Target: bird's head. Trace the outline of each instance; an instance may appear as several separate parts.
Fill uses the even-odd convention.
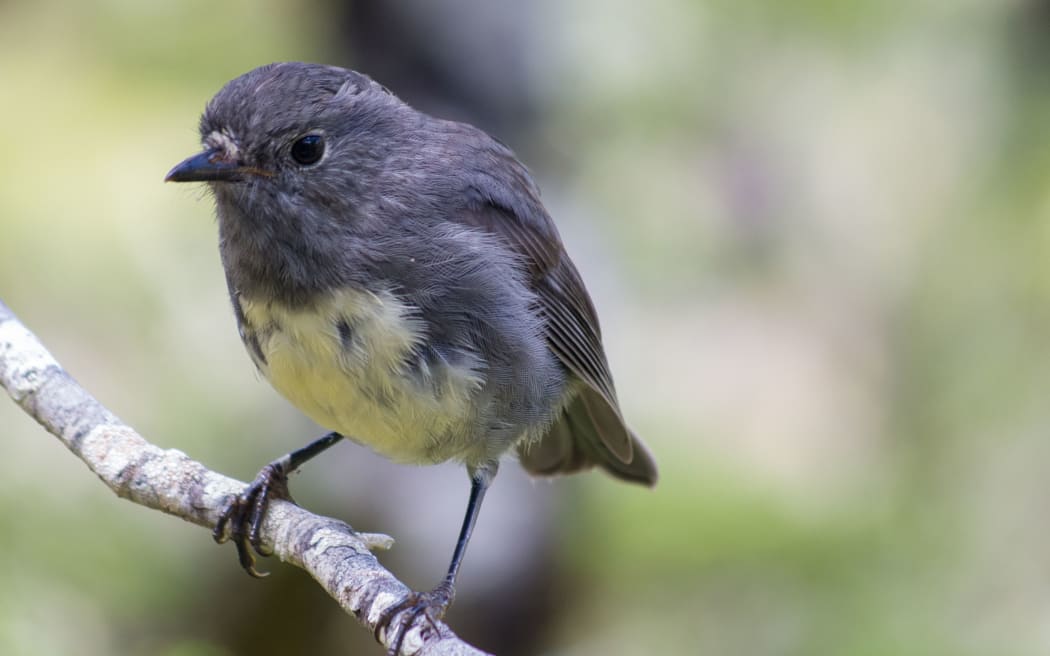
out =
[[[183,160],[166,175],[166,182],[208,182],[216,195],[221,217],[225,204],[252,221],[307,220],[313,211],[328,217],[348,217],[348,208],[365,203],[391,151],[403,142],[420,116],[367,76],[337,67],[298,63],[279,63],[257,68],[227,83],[208,104],[199,124],[204,151]]]

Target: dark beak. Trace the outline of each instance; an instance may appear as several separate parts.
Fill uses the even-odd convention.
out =
[[[257,171],[249,167],[245,167],[238,162],[226,159],[225,154],[221,148],[214,148],[190,157],[175,166],[165,177],[165,182],[227,181],[232,181],[241,179],[243,173],[252,173]]]

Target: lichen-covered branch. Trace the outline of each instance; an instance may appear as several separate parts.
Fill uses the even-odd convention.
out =
[[[79,457],[117,495],[147,507],[157,509],[205,527],[214,527],[225,501],[242,490],[246,484],[214,472],[175,449],[161,449],[145,440],[78,385],[1,300],[0,303],[0,384],[24,410]],[[373,632],[384,610],[403,598],[410,590],[379,564],[370,549],[390,547],[392,540],[387,536],[355,533],[346,523],[313,514],[287,501],[272,502],[262,527],[262,542],[281,560],[306,569],[341,607]],[[423,618],[407,631],[400,653],[422,656],[480,656],[484,653],[461,641],[442,622],[433,627]],[[392,630],[381,636],[386,647],[396,632]]]

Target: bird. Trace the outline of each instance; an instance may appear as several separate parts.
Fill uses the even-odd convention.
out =
[[[395,615],[405,614],[392,654],[399,648],[406,628],[422,614],[435,622],[454,601],[456,578],[485,496],[505,456],[514,454],[528,473],[545,477],[598,468],[621,480],[652,487],[659,477],[652,453],[624,421],[604,348],[596,309],[527,168],[506,145],[475,127],[419,112],[364,73],[322,64],[283,62],[261,66],[227,82],[207,104],[198,124],[204,149],[170,169],[166,182],[205,182],[215,201],[221,260],[240,337],[257,370],[282,396],[329,433],[267,464],[245,491],[226,504],[213,534],[218,542],[233,539],[243,569],[259,577],[252,551],[264,556],[259,529],[271,498],[289,498],[286,475],[346,438],[397,462],[421,466],[452,461],[464,464],[471,482],[467,507],[447,574],[432,591],[412,593],[389,609],[376,631],[390,627]]]

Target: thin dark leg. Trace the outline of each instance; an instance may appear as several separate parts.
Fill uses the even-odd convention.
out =
[[[461,563],[478,517],[484,496],[492,481],[493,476],[484,476],[474,475],[471,480],[471,488],[465,515],[450,564],[444,582],[451,590],[454,585]]]
[[[345,438],[339,432],[330,432],[307,445],[286,455],[280,459],[282,461],[287,460],[287,467],[286,472],[291,473],[307,462]]]
[[[232,538],[237,548],[240,564],[251,576],[260,577],[267,575],[255,569],[255,560],[252,549],[261,555],[267,555],[261,548],[260,530],[270,499],[277,498],[291,500],[287,484],[287,475],[343,439],[342,434],[331,432],[303,447],[287,454],[263,467],[253,482],[238,496],[231,499],[223,510],[213,532],[213,537],[219,544]]]
[[[455,582],[468,544],[478,517],[483,499],[495,476],[498,468],[498,462],[492,462],[471,471],[471,489],[463,522],[446,576],[434,590],[424,593],[412,592],[404,599],[386,610],[376,626],[375,633],[378,641],[381,632],[387,630],[396,616],[407,611],[404,620],[400,623],[396,638],[392,641],[388,652],[389,656],[396,656],[400,651],[406,632],[420,615],[424,615],[433,626],[443,615],[455,598]]]

